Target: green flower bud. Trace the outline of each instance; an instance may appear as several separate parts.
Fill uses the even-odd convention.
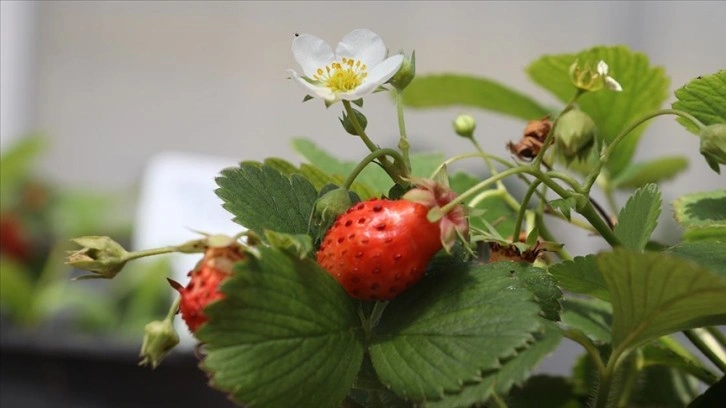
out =
[[[162,321],[153,321],[145,325],[145,335],[143,339],[140,355],[142,359],[138,365],[151,365],[152,369],[157,367],[168,354],[179,342],[179,337],[174,328],[171,319],[167,319]]]
[[[343,118],[339,119],[342,125],[346,132],[354,136],[359,136],[359,135],[354,126],[351,120],[347,114],[343,111]],[[353,108],[352,110],[358,122],[363,130],[365,130],[367,126],[367,119],[364,114],[357,110]]]
[[[717,124],[706,127],[700,134],[700,152],[705,158],[709,166],[716,172],[720,174],[720,165],[726,164],[726,124]]]
[[[321,226],[323,231],[341,214],[353,205],[348,189],[342,188],[335,188],[325,193],[315,202],[313,214],[313,220],[316,226]]]
[[[584,112],[577,110],[570,110],[561,116],[557,122],[554,133],[555,141],[555,149],[559,157],[568,164],[576,158],[580,160],[586,159],[596,142],[597,130],[594,121]]]
[[[406,56],[405,53],[401,66],[397,72],[389,81],[391,85],[399,91],[401,91],[406,88],[415,77],[415,50],[410,57]]]
[[[461,114],[457,116],[453,122],[453,127],[457,135],[467,138],[473,138],[473,134],[476,127],[476,123],[474,118],[470,115],[466,114]]]
[[[86,236],[73,239],[71,240],[84,248],[76,251],[69,251],[69,255],[66,263],[74,267],[96,273],[96,275],[89,275],[78,279],[97,278],[112,279],[124,266],[128,259],[129,253],[119,244],[107,236]]]

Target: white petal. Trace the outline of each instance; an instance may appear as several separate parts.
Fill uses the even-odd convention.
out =
[[[329,88],[315,85],[307,81],[303,78],[298,75],[294,70],[288,70],[293,79],[307,91],[312,93],[315,96],[324,99],[328,101],[335,101],[337,97]]]
[[[611,90],[619,92],[623,90],[621,86],[615,79],[609,76],[605,76],[604,82],[607,88]]]
[[[345,36],[337,46],[335,53],[338,59],[346,57],[358,60],[367,65],[369,69],[372,68],[384,60],[386,53],[386,48],[381,38],[375,33],[367,29],[356,29]]]
[[[377,87],[387,82],[399,69],[403,61],[403,54],[398,54],[387,59],[371,70],[362,84],[353,90],[339,95],[341,99],[354,100],[372,93]]]
[[[606,76],[609,70],[609,68],[607,64],[602,60],[601,59],[598,63],[597,67],[597,71],[600,75],[605,76]]]
[[[331,47],[323,40],[315,36],[307,34],[302,34],[294,39],[292,46],[292,51],[296,60],[301,67],[305,76],[310,77],[314,76],[318,68],[322,68],[335,60],[335,56]]]

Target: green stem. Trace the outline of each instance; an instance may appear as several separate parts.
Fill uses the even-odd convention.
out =
[[[565,338],[567,338],[581,345],[592,359],[599,375],[601,378],[605,373],[606,367],[598,350],[594,343],[581,331],[573,329],[570,329],[563,332]]]
[[[469,138],[472,143],[476,149],[481,155],[484,160],[487,167],[491,175],[496,175],[497,171],[495,167],[487,154],[475,138],[473,136]],[[506,190],[505,186],[501,180],[498,180],[496,183],[498,189],[502,190]]]
[[[178,252],[178,246],[168,246],[165,247],[150,249],[131,252],[127,254],[126,260],[128,261],[145,257],[158,255],[171,253]]]
[[[343,188],[350,189],[350,188],[357,177],[365,167],[376,159],[386,155],[392,157],[394,161],[394,165],[398,166],[401,172],[401,176],[406,177],[404,159],[398,151],[388,148],[381,149],[378,149],[370,153],[362,160],[358,164],[347,177],[343,184]],[[399,183],[404,181],[400,178],[397,180],[393,180]]]
[[[357,117],[354,112],[350,102],[346,100],[342,100],[343,105],[346,111],[347,116],[356,132],[361,139],[369,149],[372,152],[378,149],[378,148],[367,135],[364,130],[362,126],[358,121]]]
[[[523,221],[527,210],[528,204],[531,198],[534,194],[537,188],[541,184],[541,180],[534,180],[527,190],[524,196],[521,204],[519,208],[515,222],[512,238],[513,243],[519,242],[519,237],[521,230]]]
[[[535,221],[537,227],[540,235],[544,240],[552,242],[558,242],[549,229],[542,218],[541,214],[538,214]],[[556,250],[558,255],[562,260],[569,260],[573,259],[569,252],[562,247]]]
[[[603,151],[598,162],[593,169],[584,182],[585,190],[589,192],[610,156],[619,143],[629,134],[638,127],[649,120],[659,116],[668,115],[677,115],[690,121],[700,129],[698,130],[703,130],[706,126],[701,123],[698,119],[687,113],[682,111],[670,109],[665,109],[649,113],[637,119],[620,132],[607,147]]]
[[[498,408],[506,408],[508,407],[505,401],[495,392],[491,395],[491,399]]]
[[[397,117],[400,137],[398,146],[401,151],[404,162],[409,173],[411,171],[411,167],[409,155],[410,145],[408,141],[404,117],[404,107],[402,95],[402,91],[394,91],[396,96],[397,113]]]
[[[535,158],[531,166],[538,169],[544,159],[545,153],[550,144],[553,142],[555,129],[561,117],[567,112],[572,109],[576,101],[585,91],[578,88],[576,92],[570,100],[562,111],[560,111],[553,121],[551,128],[547,135],[540,151]]]
[[[177,297],[169,309],[166,317],[165,320],[172,321],[177,313],[180,305],[181,299],[181,297]]]
[[[708,334],[707,330],[699,329],[683,330],[684,335],[688,338],[691,343],[718,368],[724,373],[726,373],[726,363],[711,349],[707,343],[706,337],[703,333]]]
[[[385,309],[389,302],[387,301],[377,301],[374,306],[369,316],[365,316],[365,313],[363,312],[362,303],[359,311],[359,315],[362,321],[363,327],[364,332],[366,339],[370,339],[372,336],[373,329],[377,326],[380,320]]]

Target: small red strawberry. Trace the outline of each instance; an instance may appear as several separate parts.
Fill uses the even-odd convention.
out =
[[[338,218],[326,234],[317,253],[317,262],[342,285],[351,297],[364,300],[390,300],[420,280],[430,260],[444,245],[443,237],[446,232],[447,249],[453,244],[455,229],[466,234],[466,222],[461,208],[457,207],[438,222],[428,222],[427,215],[431,208],[445,204],[456,196],[452,192],[443,200],[435,201],[434,190],[423,188],[412,190],[416,202],[405,199],[398,200],[374,199],[356,204]],[[464,222],[456,224],[458,228],[448,228],[453,225],[451,217]]]
[[[179,310],[190,331],[194,332],[208,320],[204,313],[204,308],[211,302],[223,298],[224,294],[218,290],[220,283],[231,275],[234,264],[244,258],[244,254],[240,245],[235,242],[226,246],[211,246],[206,249],[204,257],[189,274],[190,279],[186,287],[174,281],[170,281],[173,287],[179,291],[181,298]]]

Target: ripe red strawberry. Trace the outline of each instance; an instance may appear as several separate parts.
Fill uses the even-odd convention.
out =
[[[236,242],[230,245],[217,247],[211,246],[206,250],[203,258],[193,270],[189,272],[190,280],[186,287],[181,286],[178,282],[170,281],[173,287],[179,291],[181,298],[179,309],[183,318],[191,332],[195,332],[203,324],[208,320],[203,309],[211,302],[223,298],[224,294],[218,289],[221,282],[230,276],[234,264],[245,258],[241,247]]]
[[[430,223],[426,217],[429,209],[424,205],[405,200],[397,200],[373,199],[353,206],[338,218],[328,231],[317,254],[318,264],[341,283],[351,297],[366,300],[384,300],[391,299],[418,281],[423,275],[430,258],[442,248],[439,223]]]

